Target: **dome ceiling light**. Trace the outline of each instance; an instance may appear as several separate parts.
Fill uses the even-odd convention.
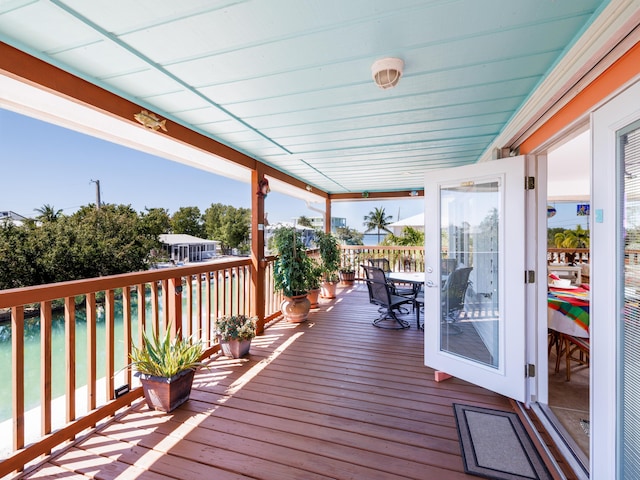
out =
[[[404,63],[402,59],[396,58],[384,58],[374,62],[371,68],[374,81],[381,89],[386,89],[395,87],[399,81],[403,73]]]

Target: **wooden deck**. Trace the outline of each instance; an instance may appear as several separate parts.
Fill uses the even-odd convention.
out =
[[[413,315],[405,317],[413,322],[410,329],[398,331],[381,330],[370,325],[378,310],[368,303],[365,287],[358,286],[341,292],[336,300],[323,302],[306,323],[296,325],[279,322],[253,341],[249,359],[235,360],[218,357],[197,374],[190,401],[170,415],[150,411],[144,403],[138,403],[124,414],[43,464],[38,470],[26,473],[25,478],[176,479],[200,480],[252,478],[259,479],[474,479],[464,473],[452,405],[456,402],[509,410],[513,408],[506,398],[454,378],[436,384],[432,370],[423,366],[423,332],[416,330]]]

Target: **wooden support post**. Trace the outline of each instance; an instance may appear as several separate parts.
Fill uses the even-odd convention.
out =
[[[264,255],[264,237],[265,219],[264,196],[258,194],[258,182],[263,179],[263,172],[259,165],[257,169],[252,170],[251,187],[252,202],[251,215],[251,227],[252,231],[251,242],[251,309],[250,314],[258,317],[257,327],[257,334],[262,334],[264,330],[265,306],[265,280]]]
[[[325,202],[325,223],[324,227],[325,229],[325,233],[330,233],[332,225],[331,224],[331,199],[326,197]]]

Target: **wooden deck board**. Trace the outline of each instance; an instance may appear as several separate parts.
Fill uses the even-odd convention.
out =
[[[416,330],[413,314],[406,317],[413,325],[409,330],[391,331],[375,328],[370,323],[377,315],[377,308],[369,304],[364,287],[355,286],[331,301],[323,300],[306,323],[295,325],[278,322],[253,341],[249,359],[233,360],[218,356],[196,375],[191,400],[170,415],[151,411],[142,403],[135,404],[130,411],[52,459],[36,471],[28,473],[24,478],[121,478],[240,479],[416,479],[435,478],[439,480],[472,479],[463,470],[452,405],[457,402],[508,410],[512,410],[508,399],[457,379],[435,383],[432,369],[423,366],[423,332]]]

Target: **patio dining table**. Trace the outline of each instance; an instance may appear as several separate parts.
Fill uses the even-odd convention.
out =
[[[590,317],[589,312],[589,290],[581,287],[576,287],[569,289],[550,287],[548,294],[548,327],[558,332],[567,334],[575,337],[588,338],[589,336]]]
[[[416,316],[417,328],[422,328],[420,321],[420,308],[424,301],[424,297],[420,295],[421,293],[422,286],[425,280],[425,272],[389,272],[386,277],[394,283],[403,284],[408,284],[412,285],[414,302],[413,303]]]

